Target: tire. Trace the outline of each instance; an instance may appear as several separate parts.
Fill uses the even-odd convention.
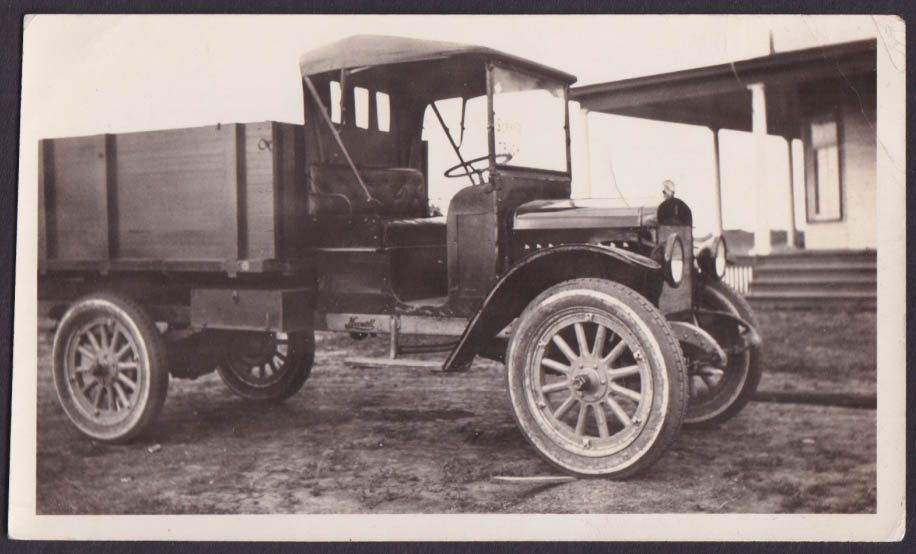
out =
[[[577,279],[561,283],[544,291],[526,307],[510,340],[506,360],[509,395],[518,426],[532,446],[552,464],[573,475],[624,478],[646,469],[662,455],[678,434],[687,404],[686,371],[680,346],[664,318],[652,304],[635,291],[617,283],[599,279]]]
[[[732,418],[742,410],[756,391],[762,375],[760,346],[751,346],[742,352],[736,353],[728,351],[741,344],[741,336],[735,324],[721,325],[712,318],[697,317],[699,325],[716,339],[728,353],[728,366],[718,370],[722,374],[712,373],[709,379],[695,375],[688,376],[689,401],[685,424],[694,427],[714,427]],[[709,310],[725,311],[743,319],[759,330],[759,325],[751,308],[743,297],[725,283],[713,281],[704,284],[697,300],[697,306]]]
[[[151,427],[158,417],[165,399],[169,380],[166,348],[155,324],[138,303],[121,296],[107,293],[91,294],[78,300],[63,315],[55,335],[52,354],[52,368],[55,386],[60,403],[71,422],[84,434],[93,439],[102,441],[125,442],[140,436]]]
[[[223,381],[235,394],[250,400],[276,402],[285,400],[300,390],[310,375],[314,359],[314,344],[310,334],[300,333],[286,335],[270,333],[244,333],[243,337],[233,342],[226,360],[218,366],[218,372]]]

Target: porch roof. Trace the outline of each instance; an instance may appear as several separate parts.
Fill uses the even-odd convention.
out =
[[[791,138],[800,138],[799,87],[807,83],[876,71],[876,39],[871,39],[780,53],[723,64],[572,88],[570,97],[586,109],[599,112],[656,120],[706,126],[715,129],[752,130],[752,110],[750,84],[763,83],[766,90],[767,133]]]

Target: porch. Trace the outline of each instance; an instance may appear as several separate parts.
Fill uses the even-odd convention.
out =
[[[588,145],[588,113],[594,112],[706,127],[711,131],[714,166],[715,233],[727,236],[731,261],[726,279],[756,304],[807,305],[824,303],[874,307],[876,275],[875,169],[876,159],[875,112],[876,40],[865,40],[781,53],[724,64],[573,88],[570,97],[581,105],[585,151],[593,155],[595,148]],[[753,138],[752,190],[741,191],[754,199],[754,214],[745,214],[753,233],[723,228],[720,130],[748,131]],[[771,184],[766,181],[766,141],[771,135],[785,139],[788,162],[788,194],[784,195],[785,222],[773,222],[767,208]],[[803,155],[793,154],[792,141],[801,141]],[[590,191],[596,186],[588,174],[576,176],[585,180]],[[796,163],[804,177],[802,183],[795,183]],[[804,230],[797,229],[796,212],[803,216]],[[795,188],[801,186],[803,202],[796,201]]]

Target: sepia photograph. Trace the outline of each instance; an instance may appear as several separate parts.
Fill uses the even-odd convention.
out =
[[[905,404],[905,37],[903,20],[893,16],[394,16],[38,15],[24,20],[9,529],[14,538],[270,540],[900,540],[904,530]]]

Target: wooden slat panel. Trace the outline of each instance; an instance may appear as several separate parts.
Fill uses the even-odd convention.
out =
[[[104,136],[59,139],[54,140],[51,172],[55,175],[52,181],[53,191],[45,191],[53,195],[53,214],[47,215],[54,218],[55,226],[53,251],[59,258],[78,259],[108,258],[107,193],[105,187],[106,165],[104,147]]]
[[[245,159],[245,213],[247,218],[245,232],[247,243],[247,257],[256,259],[263,258],[275,257],[275,239],[274,232],[275,220],[274,209],[275,198],[273,168],[273,151],[275,147],[272,141],[270,121],[245,125],[244,153]]]
[[[226,185],[224,144],[223,139],[225,128],[210,127],[124,134],[116,134],[120,255],[129,258],[149,258],[212,259],[225,257],[225,230],[226,214],[221,205]]]
[[[240,203],[243,207],[245,201],[244,188],[244,169],[239,167],[244,159],[244,153],[238,150],[244,145],[240,135],[243,130],[238,124],[230,124],[223,127],[222,136],[224,151],[224,171],[225,179],[223,196],[225,200],[223,213],[224,219],[224,258],[229,259],[241,259],[244,255],[244,210],[240,208]]]

